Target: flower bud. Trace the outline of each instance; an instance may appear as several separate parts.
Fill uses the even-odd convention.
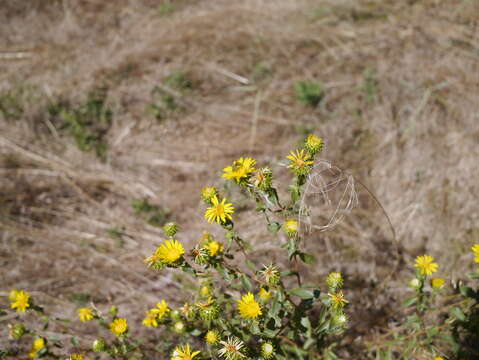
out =
[[[337,272],[331,272],[327,277],[326,282],[329,287],[333,290],[341,288],[343,284],[343,279],[341,273]]]
[[[12,327],[10,327],[10,337],[16,339],[20,339],[26,332],[25,326],[21,323],[17,323]]]
[[[261,354],[264,359],[270,359],[274,356],[275,350],[273,344],[270,342],[266,342],[262,344],[261,349]]]
[[[210,204],[212,199],[216,196],[217,196],[218,192],[216,188],[212,186],[207,186],[202,188],[202,199],[205,203]]]
[[[178,227],[176,223],[172,222],[168,222],[163,226],[163,230],[167,236],[173,237],[177,232],[178,230]]]
[[[186,331],[186,327],[185,323],[181,321],[174,322],[173,329],[176,333],[181,334],[185,332]]]
[[[323,148],[324,144],[323,139],[313,134],[310,134],[307,138],[305,142],[305,147],[309,154],[313,156],[321,152]]]
[[[118,313],[118,307],[114,305],[112,305],[109,310],[109,313],[112,315],[110,316],[116,317]]]
[[[95,352],[102,352],[106,350],[107,346],[105,340],[101,338],[99,338],[95,340],[92,345],[92,350]]]

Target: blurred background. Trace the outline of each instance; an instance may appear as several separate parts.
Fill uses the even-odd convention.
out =
[[[469,247],[479,240],[479,31],[479,2],[472,0],[323,0],[241,1],[219,0],[114,0],[1,0],[0,9],[0,290],[3,295],[11,288],[25,288],[52,311],[73,319],[77,306],[93,301],[100,307],[115,303],[139,332],[144,311],[162,297],[179,306],[187,291],[173,271],[158,273],[147,269],[143,260],[162,240],[161,224],[175,220],[181,228],[179,239],[191,248],[206,229],[222,240],[222,230],[205,222],[199,194],[204,185],[217,185],[229,194],[237,206],[240,233],[255,245],[258,262],[281,261],[281,255],[271,251],[279,240],[267,232],[263,223],[250,216],[255,206],[221,184],[222,169],[240,156],[253,156],[260,166],[272,166],[277,184],[285,194],[291,177],[285,167],[285,157],[311,131],[324,138],[326,146],[321,156],[354,178],[358,204],[351,212],[339,207],[344,217],[336,226],[309,234],[305,247],[318,258],[313,271],[306,275],[314,282],[324,284],[324,275],[333,270],[344,272],[353,330],[347,334],[345,341],[359,348],[398,320],[397,301],[407,290],[414,257],[427,252],[440,262],[440,275],[455,281],[472,265]],[[324,215],[318,215],[317,224],[327,220]]]

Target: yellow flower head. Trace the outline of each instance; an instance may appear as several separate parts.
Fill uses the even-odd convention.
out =
[[[202,285],[200,288],[200,295],[203,297],[208,297],[211,293],[211,289],[209,285]]]
[[[296,150],[296,152],[291,152],[286,158],[290,160],[290,164],[288,166],[293,172],[295,174],[299,176],[308,174],[311,168],[314,163],[311,159],[310,153],[305,152],[305,149],[300,150]]]
[[[127,320],[123,318],[118,318],[111,322],[110,325],[110,329],[112,333],[118,336],[119,335],[121,335],[127,332],[128,330]]]
[[[305,147],[308,152],[313,156],[322,151],[323,147],[323,139],[313,134],[310,134],[307,138],[305,142]]]
[[[260,306],[258,302],[255,301],[254,296],[251,292],[249,292],[240,299],[242,300],[238,300],[238,309],[240,313],[241,316],[247,319],[254,319],[263,314]]]
[[[436,290],[438,290],[444,287],[445,283],[445,279],[441,278],[432,278],[431,281],[431,287]]]
[[[216,187],[211,186],[207,186],[202,188],[202,199],[204,202],[209,204],[210,203],[212,198],[217,196],[218,194]]]
[[[219,224],[223,224],[228,222],[232,220],[232,216],[230,215],[234,213],[234,206],[230,203],[226,203],[226,198],[223,198],[221,204],[216,196],[212,198],[212,206],[207,209],[205,213],[205,217],[209,223],[216,222]]]
[[[436,356],[436,358],[435,356],[433,360],[444,360],[444,358],[440,356]]]
[[[205,339],[207,343],[212,345],[218,343],[218,341],[221,339],[217,330],[210,330],[206,333],[205,338]]]
[[[418,269],[421,275],[431,275],[436,272],[438,268],[438,264],[433,262],[434,258],[428,255],[422,255],[424,256],[420,256],[416,257],[416,262],[414,266]]]
[[[339,292],[335,294],[328,293],[329,297],[330,295],[331,304],[333,308],[338,310],[343,308],[348,302],[344,297],[344,296],[341,290],[340,292]]]
[[[70,360],[84,360],[84,355],[80,354],[73,354],[70,356]]]
[[[38,352],[43,349],[46,348],[46,344],[44,339],[42,338],[36,338],[33,343],[32,346],[31,350],[29,354],[29,357],[34,358],[36,357]]]
[[[80,321],[85,322],[92,320],[94,317],[93,310],[90,308],[80,308],[77,310]]]
[[[171,309],[169,307],[167,302],[164,299],[162,300],[156,304],[156,308],[158,317],[161,319],[167,314],[169,313]]]
[[[158,323],[157,314],[155,311],[151,311],[157,309],[152,309],[146,312],[146,316],[143,320],[142,323],[144,326],[151,327],[158,327]]]
[[[298,230],[298,221],[295,219],[289,219],[284,222],[284,230],[288,236],[292,236],[296,234]]]
[[[233,162],[233,166],[229,166],[223,169],[224,173],[223,173],[222,177],[226,179],[233,180],[238,184],[244,184],[248,179],[252,173],[256,170],[254,167],[256,163],[254,159],[247,157],[245,158],[241,157],[241,158]]]
[[[211,257],[214,257],[220,254],[223,250],[223,245],[220,243],[215,241],[211,241],[204,245],[204,247],[208,252]]]
[[[189,344],[188,344],[184,346],[177,346],[174,350],[171,357],[171,360],[191,360],[195,357],[200,354],[200,351],[196,351],[192,352],[190,348]]]
[[[475,262],[478,263],[479,263],[479,244],[474,244],[476,245],[473,245],[471,249],[473,253],[475,258],[474,259]]]
[[[155,253],[158,257],[161,262],[168,264],[174,263],[182,257],[185,252],[183,247],[181,243],[176,240],[172,239],[171,240],[167,240],[159,246]]]
[[[12,290],[9,295],[9,297],[11,301],[11,307],[12,309],[16,309],[17,312],[25,312],[28,307],[30,307],[30,295],[29,293],[22,290]]]
[[[271,291],[269,291],[262,287],[259,292],[259,297],[264,301],[266,301],[270,299],[271,295]]]

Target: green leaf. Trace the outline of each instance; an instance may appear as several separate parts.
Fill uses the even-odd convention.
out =
[[[472,299],[477,298],[478,295],[477,294],[473,289],[467,286],[460,286],[459,289],[461,294],[465,297],[474,298]]]
[[[402,304],[403,306],[408,307],[417,302],[418,298],[415,296],[413,297],[407,298]]]
[[[253,287],[250,280],[249,280],[247,276],[243,275],[241,278],[241,282],[244,288],[248,291],[252,291]]]
[[[311,265],[316,263],[316,259],[312,254],[304,253],[300,253],[299,256],[302,261],[306,264]]]
[[[272,223],[268,223],[267,227],[268,231],[274,234],[278,232],[280,230],[281,226],[281,224],[277,222],[270,222]]]
[[[466,317],[462,310],[458,307],[453,307],[455,308],[451,309],[451,315],[460,321],[465,321],[466,319]]]
[[[77,338],[76,337],[72,337],[70,340],[72,345],[77,346],[79,345],[79,342]]]
[[[294,296],[296,296],[302,299],[310,299],[314,298],[314,292],[308,289],[300,288],[294,288],[296,289],[289,290],[288,293]]]
[[[193,336],[200,336],[202,333],[202,331],[198,329],[195,329],[193,330],[189,333]]]

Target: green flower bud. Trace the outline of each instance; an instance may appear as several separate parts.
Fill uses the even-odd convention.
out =
[[[343,280],[342,276],[340,272],[331,272],[327,277],[326,282],[327,284],[333,291],[341,288],[343,284]]]
[[[11,327],[10,328],[10,337],[15,339],[19,339],[26,333],[26,329],[24,325],[22,323],[18,323]]]
[[[216,188],[212,186],[207,186],[202,188],[202,199],[206,204],[210,204],[212,199],[213,198],[218,195],[218,192]]]
[[[270,342],[266,342],[262,344],[261,349],[261,354],[264,359],[270,359],[274,356],[275,352],[275,349],[272,343]]]
[[[110,313],[112,317],[116,317],[118,313],[118,307],[114,305],[112,305],[109,310],[109,314]]]
[[[95,340],[92,345],[92,350],[95,352],[102,352],[106,350],[107,348],[107,346],[105,340],[101,338],[99,338]]]
[[[211,305],[205,308],[200,309],[199,314],[201,319],[206,320],[212,320],[217,319],[220,311],[218,305],[214,304]]]
[[[175,321],[180,320],[181,316],[180,311],[176,310],[172,310],[169,315],[170,315],[170,318]]]
[[[178,230],[178,227],[176,223],[172,222],[168,222],[163,226],[163,230],[167,236],[173,237],[177,232]]]
[[[186,331],[186,327],[185,323],[181,321],[174,322],[173,329],[176,333],[181,334],[185,332]]]

